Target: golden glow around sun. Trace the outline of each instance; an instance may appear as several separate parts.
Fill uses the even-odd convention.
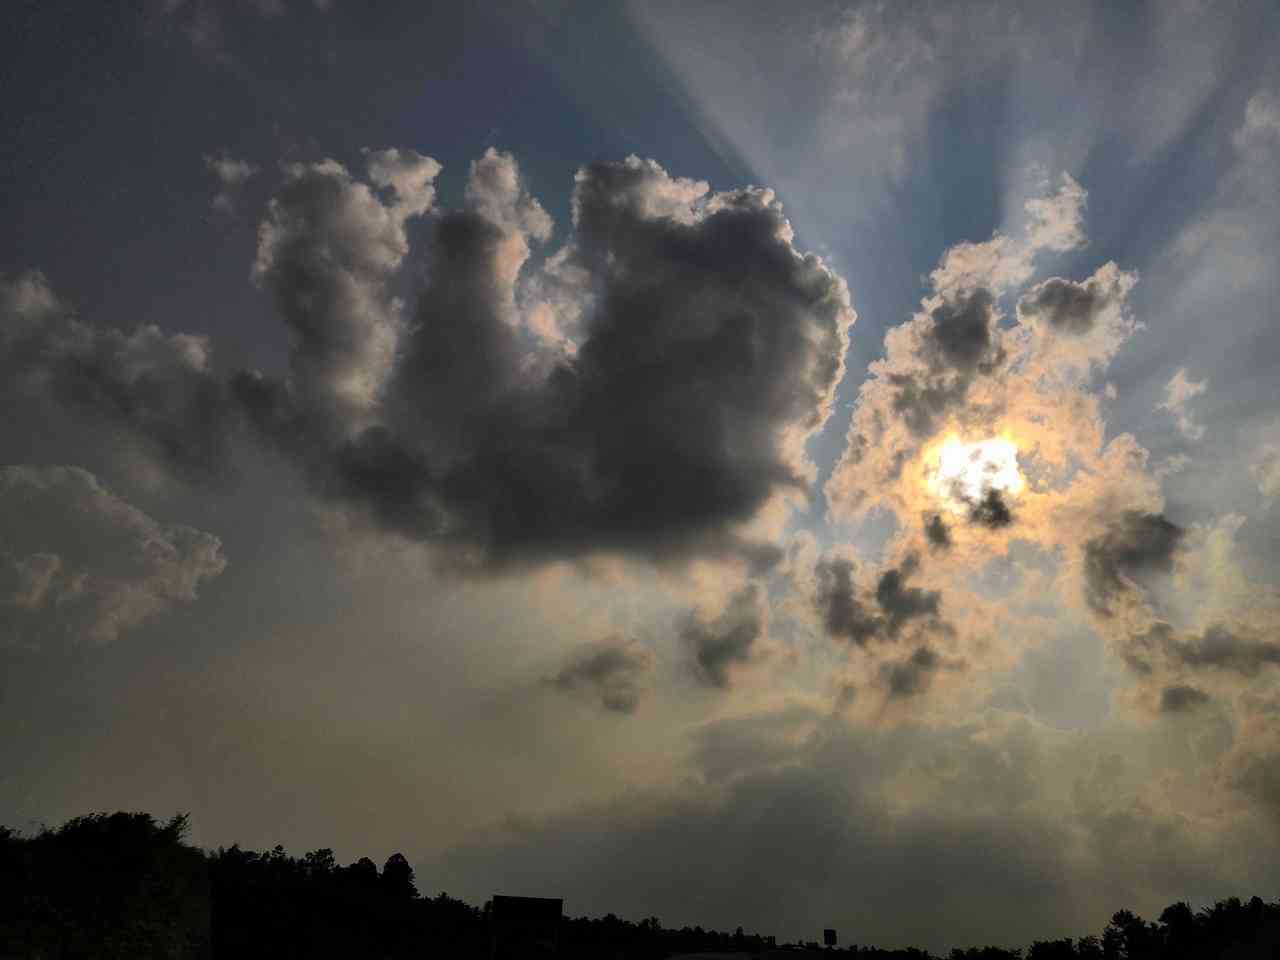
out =
[[[972,443],[964,443],[958,437],[950,436],[930,456],[926,483],[930,491],[944,501],[951,511],[958,514],[966,513],[992,489],[1015,496],[1025,488],[1025,481],[1017,466],[1017,446],[1008,438],[998,437]]]

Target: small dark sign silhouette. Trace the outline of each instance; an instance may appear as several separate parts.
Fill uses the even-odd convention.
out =
[[[837,932],[835,929],[827,928],[823,931],[824,946],[833,947],[837,945]]]
[[[491,901],[490,914],[491,955],[494,960],[521,958],[549,958],[558,956],[559,940],[563,901],[559,898],[542,898],[503,896],[494,896]]]

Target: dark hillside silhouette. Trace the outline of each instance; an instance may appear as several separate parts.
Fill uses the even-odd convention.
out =
[[[391,855],[381,869],[365,856],[343,867],[326,848],[293,858],[279,846],[263,854],[233,846],[207,854],[183,842],[188,819],[179,815],[163,823],[142,812],[82,816],[28,838],[0,826],[0,960],[134,960],[204,958],[295,960],[393,960],[430,957],[487,960],[491,950],[489,904],[480,908],[445,895],[420,896],[412,867],[400,853]],[[1026,950],[991,947],[952,950],[947,960],[1277,960],[1280,956],[1280,902],[1267,903],[1256,897],[1245,903],[1233,897],[1196,912],[1186,903],[1172,904],[1153,922],[1121,909],[1097,936],[1033,942]],[[749,933],[665,928],[655,916],[634,922],[610,914],[601,918],[565,918],[560,929],[558,956],[575,960],[658,960],[687,953],[712,952],[760,957],[836,955],[878,960],[933,960],[934,955],[918,949],[885,950],[855,946],[822,949],[815,941],[775,948],[767,937]]]

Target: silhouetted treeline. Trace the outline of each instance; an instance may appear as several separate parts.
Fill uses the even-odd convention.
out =
[[[270,958],[274,960],[439,957],[479,960],[490,956],[488,910],[446,896],[420,897],[411,866],[396,853],[380,867],[366,857],[342,867],[327,848],[292,858],[280,847],[262,854],[233,847],[207,854],[183,842],[188,820],[181,815],[161,824],[142,812],[83,816],[29,838],[0,826],[0,960],[147,960],[151,958]],[[1174,960],[1280,958],[1280,905],[1255,898],[1245,903],[1233,898],[1195,912],[1183,902],[1167,907],[1153,923],[1122,909],[1097,936],[1036,942],[1023,951],[991,947],[952,950],[948,960]],[[560,956],[577,960],[651,960],[700,951],[775,955],[765,938],[737,929],[733,934],[693,928],[667,929],[654,916],[634,923],[611,914],[603,918],[564,918],[559,930]],[[814,942],[776,948],[776,953],[811,951],[876,960],[935,960],[929,952],[849,946],[823,950]]]

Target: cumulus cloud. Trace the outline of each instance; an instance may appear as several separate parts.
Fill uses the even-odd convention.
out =
[[[1125,291],[1118,289],[1114,281],[1114,272],[1093,277],[1082,283],[1056,277],[1035,284],[1018,302],[1018,313],[1020,321],[1031,326],[1044,322],[1053,330],[1067,335],[1082,336],[1091,332],[1099,323],[1103,312]]]
[[[924,524],[924,531],[926,539],[931,548],[944,550],[950,547],[952,543],[950,531],[941,514],[935,513],[928,516]]]
[[[1205,667],[1233,671],[1247,677],[1256,676],[1264,667],[1280,665],[1280,642],[1243,636],[1238,630],[1232,630],[1218,623],[1208,628],[1200,635],[1180,640],[1171,636],[1167,638],[1170,655],[1181,664],[1192,668]]]
[[[285,185],[271,201],[268,216],[260,226],[254,278],[270,291],[281,316],[293,336],[289,389],[294,404],[324,429],[342,435],[365,426],[390,373],[402,333],[401,305],[387,290],[388,281],[408,252],[405,220],[429,210],[434,198],[432,183],[441,166],[433,159],[408,151],[387,150],[368,155],[371,182],[392,194],[385,204],[367,184],[355,180],[344,166],[331,160],[287,166]]]
[[[881,669],[884,681],[892,697],[908,697],[920,693],[926,688],[934,673],[939,667],[939,657],[934,651],[924,646],[920,646],[906,659],[883,664]]]
[[[218,182],[218,189],[212,202],[214,209],[228,213],[234,209],[234,196],[239,187],[258,172],[256,167],[245,160],[232,158],[225,152],[216,156],[208,155],[204,157],[205,166]]]
[[[460,567],[482,569],[607,553],[639,554],[658,561],[705,556],[739,559],[758,572],[781,555],[754,527],[778,522],[780,504],[803,499],[815,473],[804,445],[829,419],[854,316],[845,282],[818,257],[795,249],[791,228],[771,191],[755,188],[712,194],[706,184],[671,176],[655,162],[636,159],[585,166],[575,177],[572,240],[537,268],[527,266],[533,245],[551,238],[552,219],[527,190],[514,157],[491,148],[472,165],[462,210],[434,211],[438,162],[412,150],[366,151],[367,182],[332,160],[290,164],[259,228],[253,277],[270,295],[293,340],[286,377],[243,371],[225,382],[212,374],[207,341],[143,326],[133,333],[89,326],[69,316],[38,273],[5,284],[0,354],[26,392],[71,403],[146,441],[189,476],[207,476],[227,467],[226,437],[243,412],[261,437],[300,464],[316,493],[349,506],[390,531],[437,544]],[[407,222],[432,212],[425,285],[412,312],[391,291],[409,251]],[[938,340],[940,353],[964,353],[959,334]],[[229,161],[216,169],[238,178],[245,170]]]
[[[990,529],[998,529],[1006,527],[1013,523],[1013,514],[1003,494],[998,489],[992,488],[986,491],[981,498],[971,508],[969,514],[970,521]]]
[[[1188,713],[1209,702],[1211,698],[1207,694],[1195,687],[1183,684],[1165,687],[1161,692],[1160,701],[1160,710],[1165,713]]]
[[[1206,427],[1196,421],[1188,408],[1189,401],[1205,392],[1208,381],[1194,381],[1189,379],[1186,368],[1179,368],[1165,386],[1165,399],[1156,405],[1156,409],[1166,411],[1174,417],[1179,430],[1186,439],[1198,442],[1204,435]]]
[[[597,163],[578,171],[574,195],[574,239],[550,261],[562,280],[571,271],[580,282],[559,284],[559,297],[582,295],[575,348],[536,363],[539,346],[528,336],[536,297],[521,289],[531,245],[550,236],[551,220],[526,190],[513,157],[491,150],[472,166],[464,208],[439,215],[429,253],[428,283],[406,325],[383,297],[383,281],[403,255],[403,219],[333,162],[295,169],[262,229],[257,274],[272,291],[297,338],[289,391],[265,379],[241,384],[267,426],[291,423],[290,404],[346,419],[346,436],[331,431],[304,455],[317,490],[361,508],[387,529],[451,546],[464,565],[489,567],[606,552],[633,552],[656,558],[702,554],[743,557],[755,565],[771,563],[779,553],[751,536],[748,527],[777,498],[802,495],[813,473],[803,443],[828,420],[854,315],[845,283],[818,257],[795,250],[789,224],[772,192],[754,188],[711,195],[705,185],[671,177],[653,161]],[[297,430],[268,429],[291,442]]]
[[[1029,203],[1024,231],[1016,235],[1000,233],[981,243],[962,242],[948,249],[929,278],[933,289],[911,320],[889,331],[885,339],[885,357],[870,365],[870,378],[862,386],[849,430],[846,448],[825,488],[829,503],[836,516],[855,517],[878,505],[898,511],[907,505],[893,494],[909,480],[902,469],[947,429],[966,434],[998,419],[1010,405],[1010,386],[1028,386],[1046,364],[1047,334],[1037,336],[1030,309],[1022,326],[1010,330],[1001,326],[1000,296],[1028,280],[1039,252],[1077,246],[1084,240],[1077,227],[1087,195],[1077,182],[1065,176],[1054,193]],[[1126,327],[1122,301],[1134,279],[1108,263],[1082,286],[1096,302],[1095,313],[1107,312],[1108,327]],[[1046,310],[1054,295],[1039,289],[1034,303]],[[1059,382],[1080,364],[1073,363],[1070,370],[1060,369],[1051,377]],[[1098,354],[1101,346],[1072,348]]]
[[[1159,691],[1154,704],[1160,713],[1188,713],[1210,702],[1216,694],[1237,727],[1231,754],[1225,759],[1228,764],[1239,764],[1239,755],[1272,748],[1273,732],[1269,718],[1275,709],[1259,694],[1275,688],[1267,679],[1273,669],[1280,666],[1280,643],[1275,639],[1274,624],[1212,623],[1201,630],[1180,630],[1164,620],[1155,620],[1147,629],[1131,634],[1119,647],[1120,656],[1139,681],[1138,689]]]
[[[1087,191],[1069,174],[1064,172],[1060,176],[1059,188],[1048,196],[1034,197],[1025,202],[1024,207],[1029,219],[1027,227],[1027,245],[1033,249],[1043,249],[1060,252],[1076,249],[1085,243],[1084,214],[1087,204]]]
[[[898,566],[885,569],[876,580],[874,589],[860,592],[854,578],[854,564],[850,559],[838,556],[820,558],[815,565],[814,576],[816,588],[813,601],[826,632],[833,637],[846,640],[861,648],[873,640],[892,641],[913,621],[923,619],[940,629],[941,593],[907,585],[907,581],[918,566],[918,558],[909,554]]]
[[[1135,588],[1138,580],[1149,573],[1171,573],[1177,553],[1186,531],[1161,515],[1131,511],[1125,513],[1102,534],[1088,541],[1084,549],[1084,566],[1088,602],[1099,613],[1110,613],[1114,597]]]
[[[164,525],[106,490],[91,473],[75,467],[0,466],[0,637],[9,644],[36,646],[52,641],[106,643],[175,605],[195,600],[200,581],[218,576],[226,566],[218,537],[183,525]]]
[[[552,681],[557,688],[566,692],[585,693],[597,701],[606,710],[628,714],[634,712],[646,687],[653,665],[653,652],[636,642],[614,638],[594,644],[585,645],[572,653]]]
[[[140,325],[130,332],[115,328],[93,326],[77,318],[55,295],[41,272],[32,270],[12,278],[0,278],[0,371],[6,380],[0,392],[34,404],[37,417],[41,404],[55,404],[142,442],[148,452],[188,479],[199,480],[222,474],[228,467],[227,444],[235,413],[224,385],[211,368],[211,350],[207,337],[166,333],[154,325]]]
[[[704,685],[724,689],[730,687],[734,669],[750,662],[758,653],[758,643],[767,629],[767,611],[761,589],[752,582],[731,597],[725,610],[716,618],[706,619],[691,613],[679,627],[680,638],[691,651],[696,678]]]
[[[857,595],[853,577],[853,563],[848,558],[821,558],[815,569],[817,591],[814,601],[826,631],[833,637],[844,638],[859,646],[878,636],[883,626],[883,619],[865,605]]]

